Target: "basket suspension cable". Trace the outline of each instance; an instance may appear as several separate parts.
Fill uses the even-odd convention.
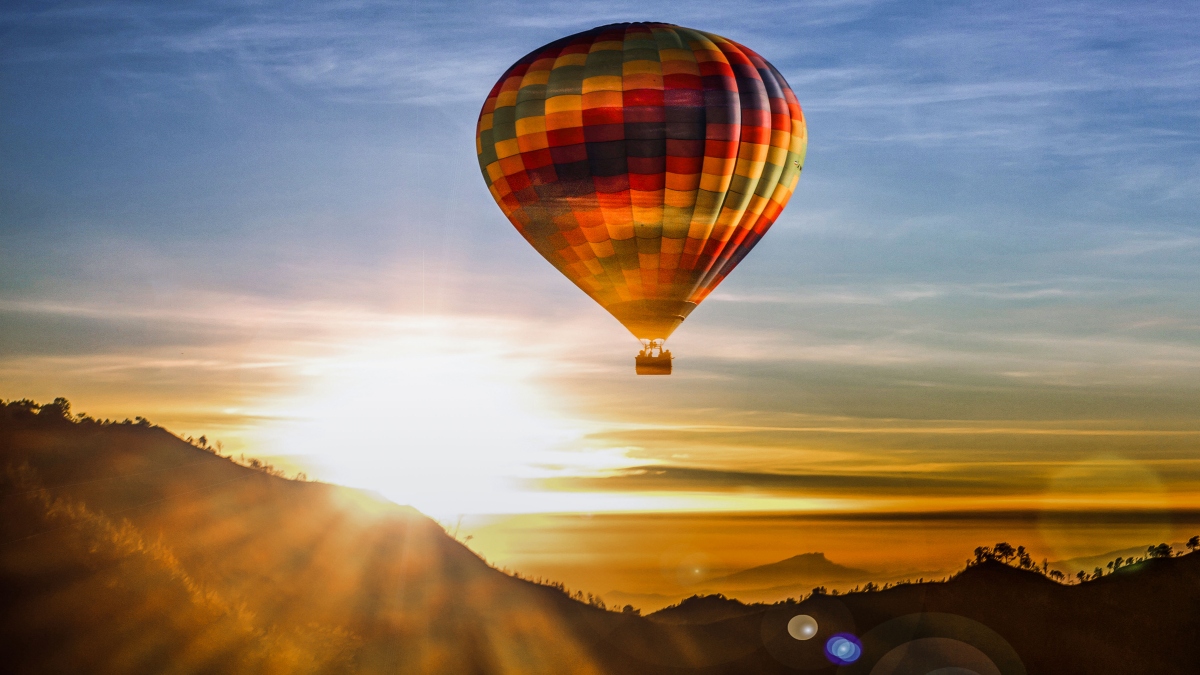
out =
[[[665,350],[664,344],[665,340],[661,339],[639,339],[643,347],[639,355],[653,357],[659,357],[670,353]]]

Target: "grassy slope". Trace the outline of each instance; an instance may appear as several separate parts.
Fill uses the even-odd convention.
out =
[[[623,619],[571,601],[558,591],[513,579],[491,568],[422,515],[354,490],[324,484],[290,481],[238,465],[176,439],[162,429],[135,425],[79,424],[18,414],[0,422],[0,456],[8,470],[0,522],[0,633],[5,660],[38,672],[340,672],[351,668],[368,672],[527,672],[552,666],[577,672],[597,672],[588,640],[574,639],[571,626]]]

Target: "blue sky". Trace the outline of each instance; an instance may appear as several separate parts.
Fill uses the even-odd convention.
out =
[[[1165,445],[1139,436],[1101,451],[1187,480],[1200,469],[1164,464],[1194,455],[1200,348],[1200,14],[1186,3],[826,2],[689,3],[572,1],[532,3],[8,3],[0,20],[0,397],[69,397],[91,412],[121,417],[142,414],[191,434],[214,430],[252,451],[258,430],[301,386],[299,373],[355,335],[410,335],[421,318],[442,317],[454,331],[510,336],[496,354],[516,364],[562,416],[587,420],[586,445],[630,460],[730,472],[712,483],[749,481],[744,470],[833,472],[849,458],[879,470],[1001,456],[1029,460],[1014,441],[993,449],[981,431],[948,448],[924,438],[884,452],[876,442],[831,443],[774,431],[802,420],[860,428],[890,420],[1113,429],[1184,433]],[[672,339],[678,373],[666,382],[637,381],[628,365],[637,343],[546,264],[511,229],[485,191],[474,157],[473,126],[484,96],[501,71],[523,54],[564,34],[621,20],[660,20],[714,32],[747,44],[775,64],[794,88],[808,118],[810,145],[804,175],[791,203],[764,242]],[[733,440],[660,440],[655,432],[704,422],[743,429]],[[995,468],[953,468],[993,477],[1000,492],[1046,481],[1044,466],[1009,482]],[[1044,450],[1064,462],[1083,461],[1101,450],[1092,437]]]

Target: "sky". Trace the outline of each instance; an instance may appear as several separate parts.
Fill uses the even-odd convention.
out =
[[[136,2],[9,2],[0,12],[0,398],[71,399],[75,411],[118,420],[141,415],[180,434],[219,440],[225,453],[253,455],[316,478],[367,487],[436,515],[568,512],[854,513],[1128,511],[1176,514],[1200,507],[1200,19],[1189,3],[654,2]],[[511,63],[545,42],[598,25],[634,20],[666,21],[723,35],[756,49],[787,78],[805,111],[810,139],[804,174],[791,202],[762,243],[670,339],[676,372],[666,379],[633,376],[634,338],[537,255],[509,225],[486,191],[474,154],[475,121],[489,88]]]

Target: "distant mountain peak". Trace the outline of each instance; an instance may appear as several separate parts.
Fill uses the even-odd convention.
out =
[[[823,552],[805,552],[780,561],[751,568],[738,572],[706,581],[706,585],[718,584],[731,587],[757,587],[780,586],[792,584],[815,584],[833,581],[859,579],[870,575],[867,571],[840,565],[829,560]]]
[[[810,561],[817,560],[826,561],[828,560],[823,552],[809,552],[796,555],[781,562],[806,560]]]

